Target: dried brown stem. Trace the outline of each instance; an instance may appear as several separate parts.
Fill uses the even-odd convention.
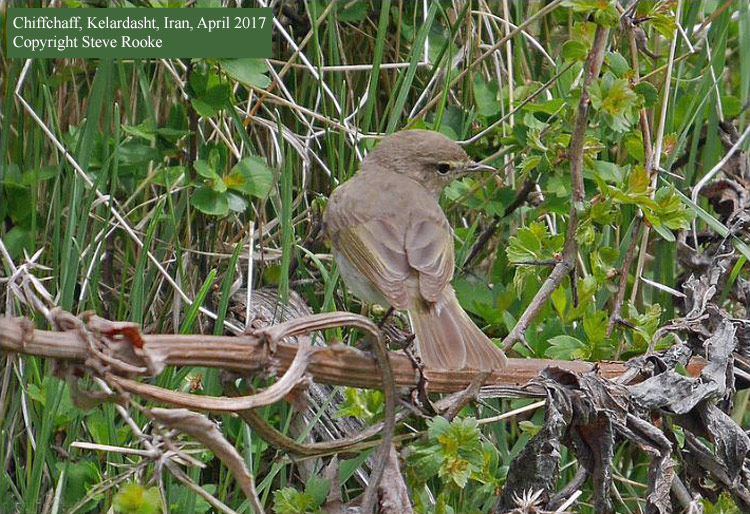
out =
[[[255,335],[233,336],[165,335],[142,335],[144,346],[151,354],[159,357],[165,365],[218,368],[245,374],[267,373],[271,370],[282,372],[290,367],[297,353],[298,345],[282,341],[277,344],[272,355],[267,344]],[[73,364],[83,365],[89,355],[88,345],[77,331],[58,332],[32,329],[28,320],[15,318],[1,318],[0,323],[0,351],[58,359]],[[338,344],[326,347],[315,347],[310,350],[308,372],[316,382],[372,389],[382,389],[382,377],[371,355],[348,346]],[[491,373],[484,386],[523,386],[548,366],[555,366],[572,371],[585,372],[593,370],[596,364],[579,361],[562,361],[535,359],[509,359],[507,368]],[[460,391],[470,385],[476,374],[472,371],[453,371],[425,370],[428,391],[432,393],[450,393]],[[411,362],[404,354],[388,353],[396,387],[417,387],[418,375]],[[626,369],[621,362],[600,362],[597,366],[600,373],[607,378],[619,377]],[[131,364],[141,364],[135,360]]]
[[[216,424],[203,415],[184,409],[165,409],[155,408],[150,410],[150,414],[161,423],[187,434],[210,449],[214,455],[220,459],[230,470],[253,507],[256,514],[264,514],[265,512],[259,499],[255,485],[254,478],[240,454],[235,448],[223,435]]]
[[[456,417],[463,407],[474,401],[478,397],[481,387],[489,376],[489,372],[482,372],[477,375],[469,386],[458,394],[455,399],[448,408],[443,415],[446,419],[451,420]]]
[[[378,327],[365,318],[368,323],[367,329],[371,337],[371,345],[381,373],[385,402],[384,422],[381,434],[382,438],[375,466],[370,475],[370,480],[362,501],[362,512],[369,514],[373,509],[377,501],[377,494],[379,485],[388,465],[395,429],[396,391],[393,371],[389,358],[389,354]]]
[[[261,93],[258,99],[249,112],[249,116],[254,116],[260,108],[268,93],[272,92],[278,85],[279,80],[283,79],[289,69],[293,67],[293,64],[297,59],[301,52],[307,45],[315,32],[315,30],[311,27],[290,58],[285,61],[284,65],[268,87],[266,93]],[[336,4],[336,1],[331,1],[315,22],[315,29],[319,28],[323,21],[326,20],[329,13]],[[290,17],[294,13],[290,10],[284,13]]]
[[[369,448],[378,444],[380,440],[364,441],[379,434],[383,427],[382,423],[375,424],[350,437],[336,440],[312,443],[300,443],[284,434],[271,425],[252,409],[237,412],[238,416],[246,422],[251,429],[267,442],[275,447],[302,457],[313,457],[342,452],[351,452]],[[232,396],[239,393],[232,384],[224,385]],[[396,421],[400,421],[406,412],[396,417]]]

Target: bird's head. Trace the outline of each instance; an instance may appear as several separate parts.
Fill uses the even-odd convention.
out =
[[[407,130],[392,134],[383,139],[366,158],[364,164],[371,164],[378,168],[384,168],[397,173],[405,175],[421,184],[437,197],[450,182],[468,173],[478,171],[496,171],[492,167],[472,161],[463,149],[452,140],[438,132],[423,130]]]

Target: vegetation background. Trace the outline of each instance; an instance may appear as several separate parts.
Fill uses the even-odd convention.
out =
[[[13,267],[26,266],[50,293],[49,302],[75,314],[90,310],[108,319],[136,321],[149,333],[224,333],[226,316],[238,310],[229,297],[240,287],[271,288],[283,304],[295,293],[315,312],[362,310],[360,303],[348,293],[319,234],[321,212],[332,189],[352,175],[378,135],[409,128],[429,128],[465,143],[469,154],[500,169],[496,175],[462,179],[449,187],[441,202],[455,229],[457,271],[453,282],[462,305],[498,344],[509,335],[564,250],[571,206],[578,212],[576,274],[561,281],[511,352],[517,357],[596,360],[625,359],[645,352],[658,327],[681,313],[680,288],[687,275],[677,255],[693,220],[701,231],[724,231],[712,203],[690,197],[693,189],[729,150],[722,138],[730,126],[743,135],[747,127],[750,86],[750,8],[746,1],[672,0],[627,2],[579,0],[329,1],[274,2],[274,59],[24,60],[0,56],[0,206],[4,313],[44,320],[9,287]],[[0,373],[0,512],[105,512],[113,505],[122,512],[156,512],[164,503],[174,512],[209,512],[212,507],[181,482],[137,455],[72,448],[73,441],[138,448],[138,436],[113,404],[83,412],[72,405],[66,384],[53,377],[50,361],[3,355]],[[455,420],[413,418],[400,425],[402,465],[417,512],[488,512],[505,480],[509,463],[541,425],[544,414],[540,408],[498,423],[479,426],[476,420],[530,404],[529,400],[493,400],[466,407]],[[254,473],[261,502],[276,513],[317,512],[331,489],[340,490],[345,502],[361,494],[369,450],[340,457],[340,484],[315,476],[328,459],[294,461],[264,442],[234,416],[215,416]],[[567,156],[588,55],[598,26],[608,27],[603,69],[588,90],[592,107],[584,142],[584,201],[575,206]],[[631,449],[616,449],[614,474],[617,512],[642,512],[648,471],[647,457]],[[237,512],[251,509],[228,470],[208,452],[195,453],[206,468],[186,468],[188,477]],[[335,388],[334,421],[353,416],[369,424],[383,416],[380,392]],[[217,370],[171,368],[157,379],[159,386],[201,394],[222,394]],[[259,413],[275,427],[303,441],[331,407],[312,405],[313,421],[304,429],[295,428],[295,409],[282,402]],[[730,294],[733,284],[750,279],[745,256],[739,258],[721,295],[723,309],[745,319],[749,308]],[[748,394],[738,393],[731,417],[748,428]],[[120,0],[110,6],[178,7],[184,2]],[[574,477],[579,464],[565,453],[561,483]],[[721,495],[705,512],[735,512],[730,500]],[[574,509],[593,513],[586,487]],[[147,418],[130,408],[134,427],[148,427]],[[50,2],[73,7],[105,2]],[[223,6],[257,6],[253,3],[225,1]],[[196,1],[189,6],[216,6],[216,2]],[[349,340],[348,331],[329,335]]]

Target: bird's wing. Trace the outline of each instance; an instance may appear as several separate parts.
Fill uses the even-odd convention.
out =
[[[452,279],[454,266],[454,256],[452,232],[447,220],[436,202],[433,208],[417,209],[413,211],[409,225],[407,229],[405,241],[405,250],[409,266],[419,272],[419,291],[423,299],[431,303],[437,302],[444,289]]]
[[[363,181],[364,176],[357,176],[341,186],[332,194],[324,219],[326,230],[337,251],[352,267],[360,272],[396,309],[411,309],[418,295],[426,302],[435,303],[452,277],[454,262],[452,234],[448,221],[436,201],[421,187],[416,187],[414,181],[390,176],[383,171],[378,182],[384,193],[376,202],[373,198],[371,186]]]
[[[393,306],[399,309],[408,309],[411,305],[407,283],[412,272],[404,246],[403,229],[398,227],[397,219],[386,217],[355,224],[338,230],[333,238],[336,249],[347,261],[378,289]]]

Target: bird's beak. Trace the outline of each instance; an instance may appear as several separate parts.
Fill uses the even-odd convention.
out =
[[[491,166],[473,161],[469,161],[463,169],[467,172],[480,172],[484,171],[495,172],[498,170]]]

